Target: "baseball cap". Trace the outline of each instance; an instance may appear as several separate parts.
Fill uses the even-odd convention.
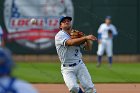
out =
[[[105,19],[111,19],[113,17],[110,16],[106,16]]]
[[[66,19],[70,20],[71,22],[72,18],[73,17],[65,16],[66,17],[62,16],[60,18],[59,26],[61,23],[62,22]]]

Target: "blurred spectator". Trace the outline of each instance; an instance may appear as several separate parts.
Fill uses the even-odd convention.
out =
[[[11,54],[9,50],[5,48],[0,48],[0,93],[38,93],[30,84],[24,81],[17,79],[16,78],[12,76],[12,72],[14,67],[14,62],[13,62]]]

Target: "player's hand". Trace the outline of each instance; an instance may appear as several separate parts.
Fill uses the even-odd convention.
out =
[[[84,37],[88,40],[96,41],[98,39],[93,35],[88,35]]]

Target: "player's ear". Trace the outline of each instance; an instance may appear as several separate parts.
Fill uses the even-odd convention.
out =
[[[61,24],[60,22],[59,29],[62,30],[61,25]]]

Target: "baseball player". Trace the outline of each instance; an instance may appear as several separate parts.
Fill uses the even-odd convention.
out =
[[[112,59],[113,53],[112,49],[113,51],[113,37],[117,35],[118,34],[116,29],[114,25],[112,24],[111,23],[111,16],[107,16],[105,19],[105,23],[101,24],[98,30],[98,52],[97,50],[98,60],[97,67],[100,67],[101,63],[102,56],[105,50],[108,57],[109,65],[111,68],[112,64]]]
[[[11,57],[10,51],[4,48],[0,48],[0,93],[38,93],[30,84],[24,81],[17,79],[13,77],[12,76],[12,72],[14,65],[14,64]]]
[[[71,35],[71,22],[72,18],[70,17],[62,17],[60,20],[60,28],[61,30],[56,34],[55,39],[55,44],[58,55],[61,62],[61,72],[63,76],[64,81],[70,92],[70,93],[96,93],[96,90],[93,90],[94,86],[94,84],[92,82],[91,77],[85,65],[82,60],[82,55],[80,51],[80,46],[85,48],[86,49],[90,49],[89,47],[91,43],[87,42],[87,40],[92,40],[92,41],[96,40],[96,37],[92,35],[83,36],[78,38],[71,38],[70,33]],[[77,82],[77,78],[79,80],[84,90],[84,92],[82,90],[79,86]]]
[[[3,47],[4,46],[3,33],[2,27],[0,25],[0,47]]]

